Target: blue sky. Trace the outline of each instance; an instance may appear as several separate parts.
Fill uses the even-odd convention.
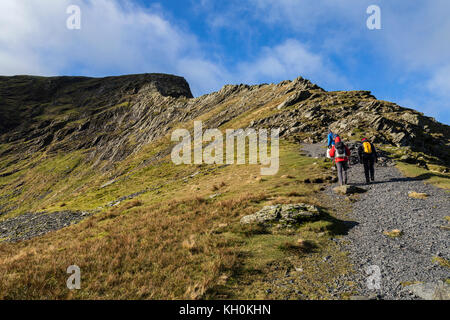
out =
[[[414,108],[446,124],[450,122],[450,0],[427,0],[389,0],[256,0],[240,1],[188,0],[136,1],[114,0],[1,0],[0,7],[3,16],[0,22],[0,74],[69,75],[101,76],[151,72],[171,73],[183,76],[188,80],[195,96],[218,90],[227,83],[273,83],[302,76],[309,79],[327,90],[371,90],[377,98],[395,102],[402,106]],[[369,30],[366,25],[368,5],[378,5],[381,10],[382,30]],[[81,30],[67,30],[67,7],[72,4],[78,5],[81,10]]]

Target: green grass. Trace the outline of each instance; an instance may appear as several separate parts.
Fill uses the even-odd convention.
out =
[[[11,156],[1,157],[0,172],[18,171],[0,179],[0,205],[8,205],[11,210],[3,219],[29,211],[91,210],[97,213],[78,224],[19,244],[0,243],[0,298],[9,299],[268,299],[332,299],[329,290],[337,277],[349,273],[352,268],[346,254],[330,239],[346,234],[346,225],[327,210],[325,200],[318,196],[324,184],[305,184],[305,180],[323,179],[330,175],[330,161],[301,156],[299,145],[283,139],[280,144],[280,170],[275,176],[260,176],[260,165],[185,165],[175,166],[170,160],[170,156],[154,157],[172,148],[169,134],[142,146],[137,137],[148,132],[144,129],[127,136],[130,149],[143,148],[119,162],[86,160],[92,150],[36,153],[23,158]],[[105,126],[116,124],[109,115],[130,107],[126,97],[115,103],[96,96],[89,97],[73,113],[71,94],[95,87],[98,83],[95,79],[75,84],[62,93],[56,104],[36,104],[32,101],[21,109],[24,115],[35,109],[34,120],[67,120],[67,129],[86,121],[81,118],[85,112],[106,118]],[[272,95],[272,87],[256,88],[255,100],[250,98],[255,92],[249,91],[248,105],[242,107],[240,95],[233,96],[213,107],[206,105],[196,120],[218,122],[227,110],[234,116],[221,129],[245,127],[253,120],[269,117],[281,112],[276,107],[288,96],[260,99]],[[254,213],[267,205],[297,203],[302,202],[317,205],[323,209],[319,218],[290,229],[266,228],[258,226],[242,226],[239,222],[243,216]],[[76,264],[82,268],[84,288],[76,292],[68,292],[65,286],[67,265]],[[327,101],[325,109],[332,111],[351,107],[358,103],[358,99],[343,92],[336,94],[338,102]],[[129,134],[128,128],[124,125],[102,134],[115,138]],[[144,191],[141,195],[110,208],[107,204],[121,197]],[[182,123],[173,123],[171,127],[192,129],[192,120]],[[362,129],[363,124],[352,133],[354,138],[369,134]],[[320,119],[308,119],[310,127],[321,127]],[[149,110],[149,116],[161,116],[159,110]],[[12,146],[0,144],[0,152]],[[37,85],[43,85],[43,79],[36,78]],[[274,96],[286,88],[279,86]],[[20,192],[16,194],[17,185],[21,185]],[[292,293],[298,289],[302,294]]]
[[[432,260],[433,263],[436,263],[443,267],[450,268],[450,261],[444,258],[440,257],[433,257]]]
[[[163,139],[115,167],[119,181],[104,188],[99,187],[112,178],[108,173],[92,172],[82,153],[58,155],[39,162],[25,173],[26,180],[33,188],[23,190],[25,194],[39,194],[45,190],[57,190],[42,200],[30,201],[28,208],[39,208],[44,205],[47,211],[67,210],[103,207],[97,214],[78,224],[20,244],[0,243],[0,271],[4,276],[0,282],[1,297],[18,299],[29,298],[87,299],[108,298],[196,299],[223,298],[273,299],[286,297],[287,291],[273,288],[273,294],[267,296],[264,290],[264,279],[281,278],[285,271],[299,265],[305,270],[295,276],[305,299],[328,299],[327,287],[337,275],[348,273],[350,268],[345,254],[339,251],[329,239],[339,229],[332,226],[340,222],[325,214],[321,220],[298,230],[278,231],[255,228],[245,229],[238,223],[241,217],[255,212],[267,204],[304,202],[319,205],[316,193],[321,185],[305,185],[302,180],[322,176],[327,172],[316,160],[301,156],[298,145],[282,141],[280,148],[280,169],[277,175],[260,178],[260,165],[232,165],[222,168],[215,166],[175,166],[166,158],[151,166],[140,166],[143,160],[151,158],[153,152],[167,148],[167,140]],[[65,287],[65,267],[75,263],[83,269],[85,288],[78,292],[68,292]],[[157,185],[163,185],[160,190],[150,191],[110,209],[104,207],[109,200]],[[297,243],[300,238],[313,245],[314,250],[306,250]],[[333,262],[324,264],[321,257],[333,254]],[[199,171],[195,178],[182,179]],[[38,287],[36,291],[26,290],[28,286]],[[211,194],[221,195],[210,200]],[[315,272],[320,266],[322,273]],[[32,278],[32,273],[40,276]]]
[[[417,166],[412,164],[409,164],[401,162],[397,162],[397,166],[400,170],[405,176],[415,178],[423,181],[423,182],[432,184],[443,189],[450,190],[450,174],[446,173],[446,174],[442,173],[430,172],[432,171]]]

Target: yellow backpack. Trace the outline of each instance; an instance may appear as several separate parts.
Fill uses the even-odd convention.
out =
[[[366,141],[366,142],[363,143],[364,153],[368,154],[372,154],[372,148],[370,143]]]

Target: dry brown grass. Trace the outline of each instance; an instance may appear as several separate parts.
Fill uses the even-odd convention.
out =
[[[252,206],[261,196],[243,195],[235,199],[224,200],[214,205],[200,197],[179,201],[175,200],[164,203],[158,206],[136,208],[126,214],[121,214],[125,209],[138,205],[139,201],[132,201],[102,214],[92,217],[80,224],[37,239],[16,244],[0,243],[0,272],[3,276],[0,286],[0,299],[68,299],[72,298],[105,299],[128,299],[133,298],[156,299],[197,299],[202,297],[208,288],[222,276],[225,271],[233,267],[237,257],[236,245],[211,232],[216,225],[233,220],[244,212],[252,213]],[[82,278],[82,289],[71,293],[66,287],[67,267],[75,264],[81,268]]]
[[[401,236],[403,235],[403,231],[398,229],[393,229],[395,230],[387,231],[383,232],[383,234],[387,236],[392,238],[396,238]]]
[[[426,199],[428,198],[428,194],[424,193],[420,193],[412,191],[408,193],[408,195],[410,198],[419,199]]]
[[[241,227],[238,222],[242,216],[254,213],[263,206],[278,203],[304,202],[318,204],[314,196],[316,188],[295,180],[287,184],[283,175],[294,176],[301,180],[321,170],[311,165],[313,160],[298,156],[298,150],[294,147],[282,149],[280,174],[257,181],[259,166],[231,166],[204,176],[199,175],[185,184],[176,183],[166,187],[161,194],[148,193],[91,217],[79,224],[32,240],[16,244],[0,243],[0,299],[190,299],[213,298],[252,298],[261,296],[253,294],[262,287],[257,283],[274,272],[268,263],[276,260],[283,269],[292,252],[278,249],[283,242],[295,242],[297,235],[283,235],[271,234],[260,226]],[[78,265],[81,269],[81,291],[70,291],[66,288],[67,268],[71,265]],[[175,175],[187,176],[200,169],[189,167],[183,172],[173,170],[164,180]],[[142,183],[155,177],[154,170],[136,178]],[[220,189],[221,197],[209,199],[213,187]],[[306,255],[304,248],[296,244],[299,253]],[[257,275],[250,271],[256,268],[263,273]],[[306,234],[305,238],[314,240],[314,235]],[[314,262],[321,259],[318,252],[317,257],[311,258]],[[331,280],[335,269],[329,270]],[[66,200],[69,208],[72,200]],[[295,259],[307,259],[303,256]],[[305,260],[305,265],[312,264]]]

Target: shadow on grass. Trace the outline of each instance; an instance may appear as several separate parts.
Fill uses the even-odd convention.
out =
[[[227,280],[212,287],[205,294],[205,299],[234,299],[239,298],[242,293],[243,288],[250,288],[254,282],[266,278],[270,279],[274,270],[282,270],[289,269],[289,256],[305,257],[311,254],[320,253],[322,246],[317,240],[308,240],[298,239],[301,234],[302,230],[316,232],[326,232],[332,237],[348,234],[349,230],[359,224],[357,222],[340,220],[330,215],[322,208],[321,213],[317,218],[299,224],[298,229],[291,229],[291,232],[285,233],[293,236],[281,243],[275,241],[265,249],[270,250],[274,250],[282,254],[277,258],[266,264],[256,265],[248,262],[251,260],[258,259],[262,259],[257,252],[250,250],[248,251],[244,250],[238,253],[236,262],[230,269],[220,271],[228,275]],[[252,238],[263,235],[267,235],[276,237],[280,235],[280,230],[275,228],[276,232],[270,227],[254,224],[256,225],[241,225],[233,227],[230,231],[242,238],[242,245],[245,246],[245,243]],[[266,237],[261,241],[267,241]],[[249,292],[250,296],[254,293]]]
[[[295,243],[286,242],[278,247],[280,250],[290,254],[294,254],[299,255],[317,252],[317,251],[319,247],[312,241],[305,240]]]
[[[433,178],[441,178],[450,180],[450,177],[447,175],[445,175],[437,173],[429,172],[430,173],[425,173],[415,177],[414,177],[410,179],[417,180],[427,180]]]
[[[439,178],[446,179],[450,181],[450,177],[445,175],[429,172],[431,173],[426,173],[419,175],[415,177],[404,177],[392,178],[388,180],[378,181],[374,181],[369,184],[373,184],[372,185],[388,183],[404,182],[421,181],[428,180],[432,178]],[[367,186],[367,184],[363,182],[361,183],[352,183],[352,185],[357,186]]]
[[[328,213],[327,209],[323,208],[320,208],[320,216],[316,222],[314,222],[318,225],[311,224],[310,227],[311,231],[322,232],[326,231],[332,236],[343,236],[348,235],[348,232],[359,224],[358,222],[349,220],[345,220],[339,219],[333,216]]]

